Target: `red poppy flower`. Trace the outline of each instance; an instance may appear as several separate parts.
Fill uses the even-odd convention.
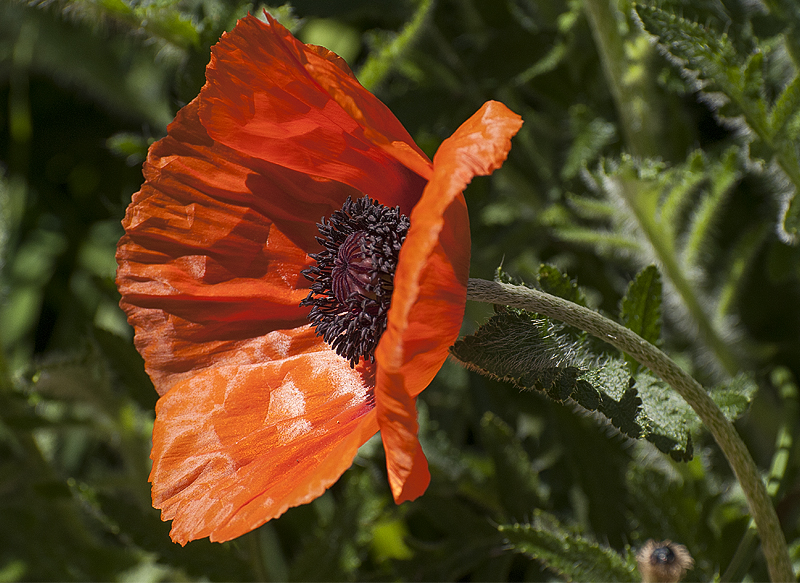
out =
[[[201,94],[179,112],[166,137],[152,146],[144,167],[145,182],[127,210],[117,254],[121,304],[135,330],[135,343],[159,394],[153,437],[152,502],[172,524],[171,537],[180,543],[207,536],[218,542],[232,539],[323,493],[350,465],[359,447],[380,429],[386,453],[389,480],[396,502],[414,499],[425,490],[431,477],[418,440],[415,399],[439,370],[459,332],[465,303],[470,251],[468,215],[462,192],[474,175],[487,175],[503,163],[521,119],[498,102],[489,102],[442,144],[432,164],[386,107],[359,84],[342,59],[323,48],[303,45],[267,14],[267,24],[248,15],[214,47]],[[340,356],[309,323],[309,274],[320,251],[318,220],[365,196],[410,217],[410,226],[396,262],[390,307],[375,351]],[[351,239],[345,260],[345,284],[391,286],[391,278],[368,279],[355,269],[374,264]]]

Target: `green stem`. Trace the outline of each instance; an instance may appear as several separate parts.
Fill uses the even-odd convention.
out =
[[[766,482],[767,493],[772,499],[776,499],[785,483],[784,479],[794,441],[792,428],[798,412],[798,390],[792,379],[791,372],[780,366],[772,372],[771,377],[773,385],[779,388],[782,401],[780,408],[782,419],[775,442],[775,449]],[[757,549],[757,542],[754,522],[751,520],[745,533],[733,556],[729,565],[720,577],[720,583],[727,583],[743,579]]]
[[[598,313],[563,299],[534,289],[478,279],[469,279],[467,299],[526,309],[559,320],[593,335],[630,355],[666,382],[680,394],[694,410],[714,437],[727,459],[743,490],[762,542],[762,547],[772,581],[790,581],[794,579],[785,539],[777,516],[755,463],[733,426],[697,381],[654,346],[623,326],[606,318]]]
[[[422,0],[411,19],[395,38],[377,51],[370,54],[357,76],[362,85],[369,90],[374,91],[385,79],[392,69],[396,68],[422,32],[432,13],[435,6],[434,0]]]
[[[657,98],[651,82],[651,76],[647,74],[648,56],[645,52],[653,50],[645,40],[638,49],[641,54],[633,57],[626,49],[626,41],[632,40],[631,34],[623,35],[620,29],[620,22],[626,18],[617,6],[617,2],[612,0],[584,0],[583,5],[596,45],[605,77],[613,98],[625,140],[631,154],[638,157],[654,157],[664,154],[663,147],[661,117],[658,112]]]
[[[672,284],[697,327],[699,335],[711,350],[724,371],[732,377],[739,371],[739,363],[705,311],[686,274],[684,266],[678,259],[679,255],[671,242],[675,238],[665,232],[665,225],[657,220],[655,212],[640,193],[633,189],[630,184],[623,181],[620,185],[619,194],[634,216],[639,227],[650,244],[653,253],[659,266]]]
[[[247,550],[246,551],[256,581],[263,582],[267,582],[271,580],[268,575],[266,567],[264,564],[259,532],[258,528],[244,535],[244,539],[246,543]]]

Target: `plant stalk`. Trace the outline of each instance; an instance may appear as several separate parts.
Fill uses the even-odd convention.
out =
[[[694,410],[720,446],[743,490],[760,538],[771,580],[775,582],[795,580],[786,544],[776,512],[754,461],[735,429],[699,383],[657,348],[628,329],[593,311],[558,297],[531,288],[477,279],[469,279],[467,297],[471,300],[504,305],[524,309],[556,319],[587,332],[630,355],[657,375],[679,393]]]
[[[629,50],[635,46],[635,37],[642,34],[638,31],[625,33],[620,30],[620,23],[625,21],[625,16],[620,9],[616,0],[583,0],[583,5],[595,42],[603,71],[615,104],[625,142],[631,154],[638,157],[653,157],[667,154],[663,137],[664,130],[659,109],[658,99],[652,83],[652,74],[645,74],[652,47],[646,42],[640,42],[636,56]],[[638,70],[638,74],[631,73]]]

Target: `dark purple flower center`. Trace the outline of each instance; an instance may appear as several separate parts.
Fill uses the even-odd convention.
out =
[[[317,263],[301,272],[312,283],[308,296],[301,302],[300,306],[312,306],[308,318],[320,336],[341,356],[347,359],[353,368],[362,358],[374,361],[374,351],[386,327],[387,316],[393,290],[393,281],[400,249],[409,228],[409,219],[396,208],[389,208],[367,197],[354,201],[348,198],[342,208],[317,224],[321,235],[316,240],[324,247],[321,252],[310,255]]]
[[[369,296],[368,286],[374,283],[375,274],[372,260],[364,251],[362,244],[367,236],[363,230],[349,234],[338,250],[331,273],[332,283],[331,287],[335,297],[340,303],[344,304],[352,292],[357,292],[364,296]]]

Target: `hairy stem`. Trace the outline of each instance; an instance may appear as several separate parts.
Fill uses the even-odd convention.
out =
[[[794,580],[785,539],[776,513],[754,461],[732,425],[698,382],[653,345],[643,339],[630,330],[604,317],[598,313],[563,299],[534,289],[478,279],[469,279],[468,299],[520,308],[548,316],[590,333],[630,355],[666,382],[680,394],[695,411],[718,443],[734,472],[745,494],[754,521],[762,542],[762,546],[772,582]]]
[[[636,222],[649,243],[656,262],[672,284],[697,327],[700,336],[710,349],[725,372],[733,377],[739,370],[739,362],[702,306],[699,298],[687,275],[685,265],[678,259],[679,255],[671,241],[674,238],[665,232],[665,225],[658,221],[651,206],[645,203],[644,198],[629,184],[631,183],[620,182],[619,195],[635,218]]]

